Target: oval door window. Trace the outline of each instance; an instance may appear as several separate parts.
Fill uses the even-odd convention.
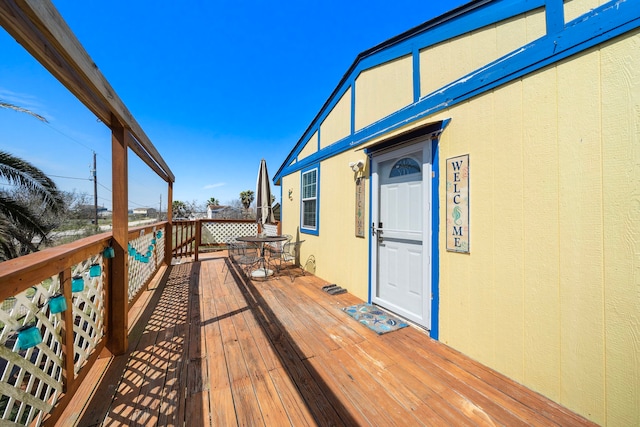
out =
[[[418,173],[422,172],[421,171],[420,165],[412,158],[407,157],[399,160],[394,164],[390,171],[389,178],[392,178]]]

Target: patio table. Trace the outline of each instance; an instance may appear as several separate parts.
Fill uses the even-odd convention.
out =
[[[266,264],[266,260],[264,252],[265,250],[264,243],[275,242],[279,242],[287,240],[286,236],[277,235],[279,236],[266,236],[262,237],[258,236],[241,236],[236,238],[237,241],[245,242],[250,243],[260,243],[260,257],[262,261],[262,268],[255,270],[251,273],[252,277],[267,277],[273,274],[273,270],[267,268]]]

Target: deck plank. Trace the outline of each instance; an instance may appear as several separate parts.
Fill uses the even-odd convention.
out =
[[[97,382],[93,389],[86,383],[81,386],[87,401],[75,400],[55,423],[60,426],[127,425],[269,426],[444,425],[593,425],[570,411],[438,342],[430,339],[424,331],[411,327],[380,336],[346,315],[341,308],[362,302],[350,293],[332,296],[320,290],[326,282],[312,275],[297,276],[293,282],[285,274],[262,281],[246,280],[235,267],[227,268],[225,259],[218,254],[213,258],[172,266],[164,277],[136,301],[128,355],[100,359],[87,378]]]

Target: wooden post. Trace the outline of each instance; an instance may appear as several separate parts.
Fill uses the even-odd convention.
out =
[[[165,263],[170,267],[172,260],[173,247],[172,240],[173,233],[172,220],[172,214],[173,192],[173,184],[170,180],[168,183],[167,218],[167,225],[165,231]]]
[[[113,114],[111,118],[112,142],[112,178],[113,200],[113,245],[115,256],[111,263],[112,267],[108,289],[109,310],[107,347],[115,355],[125,354],[128,347],[128,161],[127,142],[125,138],[125,130]]]
[[[196,263],[199,259],[199,247],[201,244],[201,231],[202,223],[200,219],[195,220],[196,233],[195,246],[195,251],[194,260]]]

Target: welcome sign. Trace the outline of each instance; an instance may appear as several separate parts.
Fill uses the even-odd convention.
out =
[[[447,250],[455,252],[466,253],[470,252],[469,229],[469,154],[447,159],[446,164],[446,191],[447,195],[446,204],[446,220]]]

